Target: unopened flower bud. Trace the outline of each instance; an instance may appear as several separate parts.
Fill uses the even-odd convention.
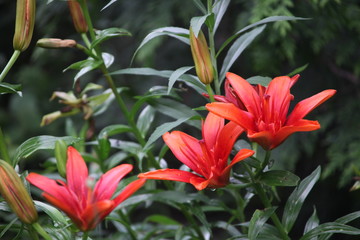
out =
[[[202,83],[206,84],[210,84],[213,80],[214,76],[212,63],[210,54],[206,39],[202,31],[200,31],[197,38],[191,28],[190,27],[190,45],[193,58],[195,65],[196,73]]]
[[[4,161],[0,159],[0,192],[2,196],[13,211],[19,218],[23,222],[29,224],[35,223],[38,219],[38,215],[32,199],[29,194],[24,185],[22,181],[15,171],[11,165]]]
[[[17,0],[16,15],[15,31],[13,41],[13,48],[16,50],[23,51],[27,49],[31,41],[32,36],[34,27],[35,20],[35,16],[36,0]]]
[[[39,47],[46,48],[54,49],[59,48],[71,48],[76,46],[76,41],[71,39],[66,39],[48,38],[44,38],[39,40],[38,40],[36,45]]]
[[[83,12],[80,5],[78,1],[74,0],[68,0],[68,5],[73,22],[75,28],[78,33],[86,33],[88,30],[88,26],[85,19]]]

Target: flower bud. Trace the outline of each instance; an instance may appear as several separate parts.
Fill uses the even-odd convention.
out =
[[[23,222],[29,224],[35,223],[38,219],[38,215],[32,199],[29,194],[24,185],[22,181],[15,171],[11,165],[4,161],[0,159],[0,192],[2,196],[13,211],[19,218]]]
[[[15,31],[13,41],[13,48],[16,50],[23,51],[27,49],[31,41],[32,36],[34,27],[35,20],[35,16],[36,0],[17,0],[16,15]]]
[[[204,34],[200,31],[197,38],[195,35],[191,27],[190,30],[190,45],[193,58],[195,65],[196,73],[202,83],[206,84],[210,84],[213,80],[214,76],[210,53],[209,50]]]
[[[39,40],[38,40],[36,45],[39,47],[46,48],[54,49],[59,48],[71,48],[76,46],[76,41],[71,39],[66,39],[48,38],[44,38]]]
[[[85,19],[83,12],[80,5],[78,1],[74,0],[68,0],[68,5],[73,22],[75,28],[78,33],[86,33],[88,30],[88,26]]]

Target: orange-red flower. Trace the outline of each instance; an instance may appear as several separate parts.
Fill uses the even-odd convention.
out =
[[[241,77],[232,73],[226,73],[228,83],[225,97],[216,97],[219,102],[207,104],[206,107],[209,111],[234,122],[244,128],[250,140],[257,143],[267,150],[271,150],[279,145],[288,137],[295,132],[316,130],[320,128],[320,122],[303,119],[306,115],[322,103],[334,95],[337,91],[331,89],[323,91],[309,98],[303,100],[296,105],[291,113],[288,116],[290,101],[294,98],[289,89],[298,81],[299,75],[292,77],[283,76],[275,78],[269,83],[268,87],[264,87],[259,85],[254,87]]]
[[[66,213],[79,229],[83,231],[87,231],[95,228],[97,224],[101,221],[117,206],[141,187],[145,183],[145,179],[139,179],[132,182],[117,196],[113,199],[111,199],[115,191],[120,180],[132,170],[133,166],[129,164],[122,164],[110,170],[100,177],[92,190],[88,185],[89,180],[87,167],[83,159],[74,147],[68,147],[68,160],[66,164],[66,173],[67,183],[60,180],[56,181],[35,173],[30,173],[27,178],[29,182],[45,192],[41,195],[49,202]]]
[[[217,188],[226,186],[229,182],[229,177],[230,171],[233,165],[238,162],[253,155],[254,151],[246,149],[243,149],[237,153],[233,160],[228,165],[228,158],[233,147],[234,143],[237,138],[243,131],[241,127],[234,123],[230,122],[224,125],[224,119],[213,114],[209,113],[202,127],[202,140],[198,140],[180,131],[174,131],[163,135],[164,140],[178,160],[186,165],[197,174],[176,169],[162,169],[140,174],[138,177],[141,178],[167,180],[179,181],[192,184],[197,190],[201,190],[205,188]]]

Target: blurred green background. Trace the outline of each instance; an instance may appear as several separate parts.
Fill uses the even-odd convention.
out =
[[[337,93],[334,97],[310,114],[307,118],[319,120],[322,126],[321,130],[309,133],[299,133],[292,136],[281,146],[274,151],[275,168],[291,170],[302,178],[310,174],[318,165],[322,165],[323,173],[322,178],[310,195],[308,202],[316,206],[321,222],[328,221],[360,209],[360,191],[349,192],[350,187],[354,184],[355,170],[360,168],[360,4],[358,0],[266,0],[232,0],[216,35],[216,43],[219,47],[226,39],[238,30],[247,25],[269,16],[282,15],[311,18],[306,21],[279,22],[268,25],[266,29],[238,59],[231,71],[245,78],[257,75],[273,77],[288,74],[297,68],[309,64],[292,90],[296,102],[329,88],[337,89]],[[12,151],[28,138],[39,135],[64,136],[65,119],[61,119],[46,127],[40,127],[41,116],[56,110],[61,106],[55,101],[49,102],[53,91],[71,91],[75,71],[62,72],[67,66],[85,57],[82,53],[73,49],[57,50],[46,50],[35,47],[36,40],[46,37],[69,38],[81,42],[80,36],[75,33],[65,1],[53,1],[48,3],[44,0],[39,0],[37,8],[37,16],[33,40],[28,50],[23,53],[4,81],[11,83],[20,83],[23,87],[23,96],[9,95],[0,95],[0,123]],[[119,0],[101,12],[106,2],[93,0],[88,2],[91,8],[95,28],[122,27],[133,33],[131,37],[114,38],[103,45],[104,50],[116,56],[115,63],[110,67],[113,71],[129,67],[132,56],[142,39],[153,29],[168,26],[188,28],[191,17],[201,15],[191,0]],[[174,70],[182,66],[192,66],[191,52],[188,46],[174,39],[163,37],[153,40],[140,51],[132,67],[150,67],[161,70]],[[0,0],[0,68],[4,67],[12,53],[12,38],[14,29],[15,1]],[[117,86],[131,86],[131,95],[141,95],[154,85],[167,85],[167,81],[155,77],[127,76],[115,76]],[[105,114],[96,120],[97,131],[108,124],[124,121],[117,108],[110,108]],[[181,92],[186,104],[192,107],[203,105],[206,101],[189,90]],[[101,81],[99,73],[94,72],[86,75],[81,79],[82,86],[91,81]],[[47,155],[41,153],[29,160],[39,165]],[[313,209],[311,204],[302,213],[303,218],[308,218]],[[285,196],[291,191],[286,189],[279,193]],[[75,123],[82,120],[74,117]]]

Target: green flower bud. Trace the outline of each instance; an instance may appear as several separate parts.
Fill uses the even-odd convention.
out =
[[[86,33],[88,30],[88,26],[85,19],[83,12],[80,5],[78,1],[74,0],[68,0],[68,5],[73,22],[75,28],[78,33]]]
[[[36,45],[39,47],[46,48],[54,49],[59,48],[71,48],[76,46],[76,41],[71,39],[66,39],[48,38],[44,38],[39,40],[38,40]]]
[[[35,223],[38,219],[38,215],[32,199],[29,194],[20,178],[11,165],[4,161],[0,159],[0,192],[2,196],[13,211],[19,218],[23,222],[29,224]]]
[[[195,65],[196,73],[202,83],[206,84],[210,84],[213,80],[214,76],[212,63],[210,54],[206,39],[202,31],[200,31],[197,38],[191,28],[190,27],[190,45],[193,58]]]
[[[27,49],[31,41],[32,36],[34,27],[35,20],[35,16],[36,0],[17,0],[16,15],[15,31],[13,41],[13,48],[22,52],[23,51]]]

